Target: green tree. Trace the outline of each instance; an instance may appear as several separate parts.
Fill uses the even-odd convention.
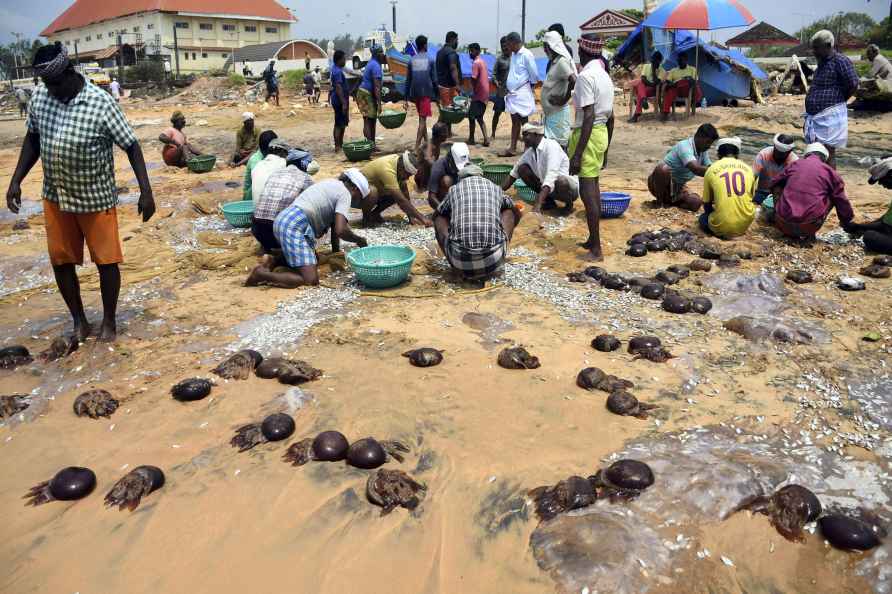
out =
[[[871,30],[869,37],[869,41],[884,49],[892,49],[892,18],[886,17],[877,25]]]
[[[644,13],[642,10],[631,8],[623,9],[619,10],[619,12],[624,14],[641,22],[644,18]]]
[[[836,35],[844,31],[856,37],[865,38],[876,27],[877,23],[868,14],[853,12],[847,12],[827,16],[817,20],[811,24],[796,32],[795,36],[808,41],[815,32],[825,29],[829,30]]]

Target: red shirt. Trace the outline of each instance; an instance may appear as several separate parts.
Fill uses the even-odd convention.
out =
[[[784,221],[801,223],[824,218],[834,206],[840,221],[846,223],[852,220],[854,215],[853,210],[845,192],[844,182],[837,172],[815,155],[809,155],[790,164],[773,180],[773,186],[783,186],[782,194],[775,206],[777,214]]]
[[[489,74],[485,63],[479,55],[474,61],[472,65],[473,93],[472,98],[477,101],[486,102],[490,99],[490,85]]]

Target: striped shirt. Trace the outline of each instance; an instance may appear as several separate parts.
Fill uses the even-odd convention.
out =
[[[313,185],[313,181],[311,177],[293,164],[272,173],[268,178],[260,194],[259,199],[255,201],[254,219],[273,221],[279,213],[292,204],[303,191]]]
[[[45,85],[38,86],[30,103],[27,124],[28,132],[40,136],[40,156],[44,172],[43,197],[49,201],[58,203],[61,211],[76,213],[98,212],[112,208],[117,204],[117,196],[114,169],[113,144],[124,150],[129,149],[137,140],[128,121],[111,95],[85,80],[83,89],[66,104],[49,94]]]

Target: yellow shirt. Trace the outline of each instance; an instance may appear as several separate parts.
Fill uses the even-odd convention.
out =
[[[697,69],[690,65],[684,69],[682,69],[677,67],[668,71],[665,81],[676,82],[683,79],[688,78],[696,79],[697,73]]]
[[[710,229],[719,237],[730,238],[744,234],[754,219],[755,211],[753,196],[755,189],[755,178],[751,168],[740,159],[725,157],[712,164],[707,171],[704,180],[703,203],[713,203],[714,209],[708,220]]]
[[[648,63],[642,66],[641,73],[641,77],[650,82],[654,80],[652,75],[653,71],[652,64]],[[656,80],[665,80],[667,75],[666,71],[661,65],[657,72]]]
[[[396,154],[377,158],[361,168],[361,173],[366,177],[370,185],[376,188],[380,196],[387,196],[401,191],[399,181],[397,175],[397,164],[402,155]]]

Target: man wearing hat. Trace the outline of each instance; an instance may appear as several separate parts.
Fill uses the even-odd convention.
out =
[[[284,288],[294,288],[307,285],[319,285],[318,262],[315,251],[317,239],[322,237],[331,230],[332,253],[340,251],[340,240],[349,241],[361,247],[367,246],[367,241],[352,231],[348,222],[350,208],[361,208],[363,200],[369,196],[369,183],[359,170],[352,168],[344,172],[339,178],[322,181],[302,191],[293,202],[276,216],[273,225],[274,238],[281,246],[282,258],[265,255],[262,261],[250,274],[245,283],[246,286],[268,285]],[[275,271],[276,266],[284,264],[292,270],[284,271]]]
[[[511,188],[517,179],[521,180],[538,195],[533,208],[534,212],[540,212],[543,208],[547,209],[556,208],[556,202],[564,203],[565,213],[572,211],[572,204],[579,195],[579,179],[569,174],[569,159],[560,144],[555,140],[545,137],[545,130],[541,125],[530,122],[522,126],[522,136],[526,149],[501,187],[505,191]]]
[[[776,134],[773,140],[773,145],[762,149],[755,158],[753,166],[753,171],[757,179],[757,189],[753,199],[756,204],[761,204],[771,193],[772,180],[783,172],[786,167],[796,161],[798,157],[795,152],[795,140],[793,136],[784,134]]]
[[[850,223],[844,227],[847,232],[853,235],[862,237],[865,246],[865,250],[876,253],[892,255],[892,201],[885,214],[874,221],[864,224]],[[869,170],[869,185],[878,183],[886,189],[892,189],[892,157],[888,157],[872,166]]]
[[[115,179],[113,144],[125,151],[140,188],[137,210],[145,223],[154,215],[155,205],[142,151],[130,125],[116,102],[97,86],[90,84],[74,68],[63,45],[55,44],[41,47],[34,55],[33,70],[45,83],[35,90],[26,124],[27,130],[19,158],[7,192],[7,206],[14,213],[18,213],[21,205],[21,183],[39,159],[43,169],[43,207],[49,256],[59,290],[73,318],[75,338],[84,341],[92,332],[84,311],[75,265],[83,265],[83,247],[85,242],[98,269],[104,313],[99,340],[109,342],[116,340],[116,310],[121,280],[119,265],[123,260],[116,212],[117,196]]]
[[[448,154],[435,161],[432,167],[428,184],[428,202],[435,211],[446,195],[448,191],[458,180],[458,174],[470,161],[469,149],[467,144],[458,142],[453,144]]]
[[[541,90],[541,101],[544,114],[545,137],[558,142],[561,147],[566,147],[568,143],[571,129],[571,112],[569,103],[576,80],[576,68],[561,34],[553,30],[545,33],[544,40],[544,47],[549,60],[546,77]]]
[[[265,181],[263,188],[255,202],[255,208],[252,218],[251,232],[261,245],[265,253],[270,253],[275,249],[281,249],[274,235],[273,224],[278,214],[293,203],[296,198],[305,190],[313,185],[313,180],[306,172],[309,153],[297,149],[293,149],[287,153],[285,167],[272,172]]]
[[[840,223],[844,228],[852,221],[854,213],[845,192],[845,184],[837,172],[827,164],[830,156],[826,147],[820,143],[812,143],[807,146],[803,157],[785,169],[772,183],[772,190],[775,206],[774,224],[785,236],[799,240],[812,240],[823,224],[830,211],[835,207]]]
[[[172,126],[163,131],[157,139],[164,145],[162,151],[162,158],[166,165],[178,167],[186,167],[189,160],[194,157],[203,154],[191,145],[182,131],[186,124],[186,119],[183,113],[178,110],[173,113],[170,119]]]
[[[724,239],[730,239],[745,234],[755,217],[755,206],[753,199],[755,180],[752,169],[739,159],[741,141],[739,137],[722,138],[717,141],[718,160],[709,167],[704,178],[704,190],[703,197],[704,213],[699,216],[700,227],[706,233]]]
[[[396,203],[404,213],[408,216],[410,224],[417,224],[430,227],[431,222],[420,213],[411,201],[411,195],[408,189],[407,180],[418,172],[417,158],[410,151],[406,151],[402,154],[389,155],[375,159],[360,169],[370,186],[370,195],[364,204],[363,213],[363,225],[374,225],[383,223],[382,212]]]
[[[286,167],[286,159],[292,148],[287,142],[280,138],[276,138],[269,142],[266,156],[254,166],[251,172],[252,198],[255,201],[259,200],[263,193],[264,188],[269,178],[273,173]]]
[[[260,132],[256,129],[254,120],[255,116],[252,112],[244,112],[242,115],[243,124],[236,134],[236,150],[230,164],[234,168],[245,164],[251,156],[258,149]]]
[[[451,188],[436,210],[434,223],[437,241],[447,260],[455,271],[467,280],[482,280],[490,277],[502,269],[513,231],[521,216],[520,211],[498,186],[482,176],[482,169],[470,163],[459,172],[459,182]]]

